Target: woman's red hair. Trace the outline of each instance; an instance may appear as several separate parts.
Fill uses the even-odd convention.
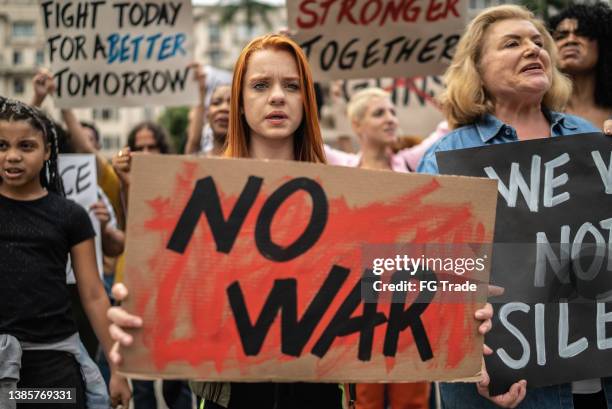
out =
[[[241,112],[243,104],[242,88],[249,58],[256,51],[270,49],[287,51],[293,55],[297,63],[300,81],[300,89],[302,96],[304,113],[302,121],[294,136],[294,154],[295,160],[309,162],[326,163],[325,158],[322,139],[318,120],[315,93],[311,72],[306,57],[298,44],[286,36],[275,34],[255,38],[243,49],[236,63],[233,76],[231,95],[230,117],[225,155],[229,157],[244,158],[250,157],[249,152],[249,127],[244,116]]]

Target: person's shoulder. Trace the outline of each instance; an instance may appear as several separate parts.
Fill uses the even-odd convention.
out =
[[[101,160],[101,167],[99,167],[101,173],[99,176],[100,184],[106,184],[119,183],[119,179],[110,162],[106,160]]]
[[[563,121],[563,126],[570,131],[574,131],[571,133],[596,132],[601,132],[601,129],[586,119],[582,117],[571,114],[563,113],[554,113],[561,117]]]
[[[475,144],[479,144],[481,140],[478,130],[475,124],[462,126],[451,131],[445,135],[432,145],[428,151],[433,153],[437,152],[471,147]]]
[[[48,200],[51,206],[62,213],[65,217],[65,219],[69,219],[72,216],[79,213],[83,213],[87,214],[84,208],[73,200],[69,198],[63,196],[55,192],[48,192]]]
[[[438,174],[438,169],[435,155],[437,152],[468,148],[482,145],[482,140],[478,131],[476,124],[471,124],[462,126],[451,131],[435,143],[425,152],[416,172]]]
[[[351,166],[355,160],[358,154],[348,153],[334,148],[324,143],[324,150],[327,160],[327,164],[331,165],[346,166]]]
[[[47,198],[47,200],[55,205],[65,206],[67,207],[71,207],[76,204],[74,201],[56,192],[52,191],[48,191]]]

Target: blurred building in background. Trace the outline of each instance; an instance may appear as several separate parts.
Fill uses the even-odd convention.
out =
[[[246,43],[255,36],[278,30],[287,26],[286,13],[283,3],[263,3],[252,0],[196,0],[193,8],[195,45],[194,54],[196,60],[204,64],[231,71],[235,60]],[[45,57],[45,40],[38,0],[0,0],[0,95],[30,102],[32,95],[32,79],[39,67],[48,66]],[[134,125],[144,120],[156,120],[163,111],[164,107],[121,108],[110,107],[99,109],[80,109],[75,111],[80,119],[95,122],[101,131],[103,151],[108,157],[125,145],[127,134]],[[505,3],[519,3],[528,4],[535,10],[545,10],[551,13],[557,8],[570,4],[570,0],[525,0],[521,2],[514,0],[469,0],[470,14],[474,15],[484,8]],[[52,99],[42,107],[59,120],[59,111],[54,107]]]
[[[32,100],[33,93],[32,80],[39,67],[50,67],[45,57],[45,36],[38,0],[0,0],[0,95],[28,102]],[[286,14],[283,6],[270,6],[264,9],[269,24],[266,23],[256,9],[249,25],[244,10],[239,7],[231,13],[227,13],[227,8],[214,5],[194,5],[195,59],[203,64],[225,69],[231,71],[235,60],[246,43],[254,36],[277,30],[286,26]],[[79,119],[94,122],[100,130],[102,137],[101,144],[104,154],[109,157],[125,145],[128,131],[138,123],[145,120],[156,120],[163,111],[165,107],[120,108],[115,107],[86,109],[75,110]],[[51,97],[42,107],[59,121],[61,112],[55,108]]]

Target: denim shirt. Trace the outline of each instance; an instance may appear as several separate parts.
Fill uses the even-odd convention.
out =
[[[425,154],[417,169],[421,173],[439,174],[435,152],[514,142],[520,142],[515,129],[505,124],[491,114],[486,114],[481,120],[471,125],[464,126],[451,132],[430,148]],[[547,387],[528,389],[526,397],[516,409],[574,409],[571,384],[566,383]],[[441,392],[444,409],[492,409],[498,407],[478,394],[475,384],[459,383],[441,383]],[[550,135],[553,137],[592,132],[601,132],[593,124],[579,117],[566,114],[548,111],[543,111],[550,124]],[[612,409],[612,378],[604,378],[601,383],[606,397],[608,408]]]
[[[505,124],[491,114],[486,114],[481,120],[473,124],[461,127],[449,133],[427,151],[417,168],[417,172],[435,174],[439,173],[435,155],[435,152],[468,148],[519,141],[516,131],[510,126]],[[544,110],[544,114],[551,125],[549,133],[552,137],[602,131],[588,121],[576,116]]]

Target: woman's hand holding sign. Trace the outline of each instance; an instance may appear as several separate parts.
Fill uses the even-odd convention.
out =
[[[488,389],[490,378],[484,364],[483,365],[481,374],[482,378],[477,384],[477,389],[480,395],[486,398],[500,407],[509,408],[515,408],[525,398],[527,382],[525,380],[521,380],[513,384],[509,390],[503,394],[495,396],[490,396]],[[479,327],[479,333],[484,335],[491,330],[492,326],[491,319],[493,315],[493,309],[491,304],[487,303],[484,308],[476,311],[476,319],[484,319],[484,321]],[[490,297],[501,296],[504,292],[504,288],[490,284],[488,288]],[[483,354],[488,355],[493,354],[493,350],[485,344]]]
[[[142,327],[142,318],[138,316],[132,315],[119,306],[109,308],[107,316],[112,323],[109,328],[111,337],[115,342],[109,356],[112,363],[116,365],[120,364],[122,359],[119,350],[119,346],[130,346],[133,342],[133,337],[125,330]],[[113,297],[120,302],[125,300],[128,295],[128,289],[122,283],[118,283],[113,286],[112,291]]]
[[[115,306],[108,310],[107,316],[112,323],[109,328],[110,333],[112,338],[115,342],[110,354],[110,359],[113,364],[119,364],[122,359],[119,349],[120,346],[129,347],[133,342],[133,337],[126,331],[130,329],[141,328],[143,324],[142,317],[131,314],[121,307]],[[483,308],[476,310],[474,315],[475,319],[482,322],[478,328],[478,332],[482,335],[486,334],[492,328],[491,319],[493,315],[493,309],[491,304],[487,303]],[[112,289],[113,297],[120,302],[125,300],[128,295],[128,289],[123,283],[116,283]],[[494,286],[489,286],[489,296],[495,296],[500,295],[504,292],[502,288]],[[484,350],[484,354],[491,354],[492,350],[485,345]],[[484,376],[488,377],[485,370]]]

